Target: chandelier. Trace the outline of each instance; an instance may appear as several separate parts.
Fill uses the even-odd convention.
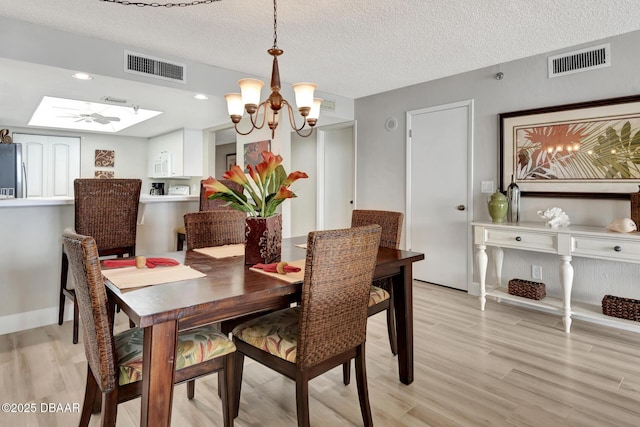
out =
[[[314,97],[315,83],[299,83],[292,85],[295,94],[296,104],[303,119],[301,126],[297,126],[292,106],[280,93],[281,85],[277,57],[284,52],[277,47],[277,7],[276,0],[274,0],[274,40],[273,47],[267,51],[273,58],[271,81],[271,93],[266,100],[260,103],[261,90],[264,84],[261,80],[249,78],[238,80],[241,93],[231,93],[225,95],[230,117],[235,126],[236,132],[241,135],[248,135],[256,129],[262,129],[266,121],[273,137],[279,121],[280,110],[285,106],[288,113],[289,121],[292,128],[299,135],[303,137],[310,136],[319,116],[322,99]],[[246,132],[242,132],[238,129],[238,125],[245,111],[249,114],[251,129]],[[257,119],[262,108],[261,120]]]

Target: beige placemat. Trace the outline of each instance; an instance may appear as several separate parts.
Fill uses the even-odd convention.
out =
[[[305,259],[301,259],[299,260],[291,261],[287,261],[288,264],[302,269],[298,272],[295,272],[284,274],[266,272],[262,269],[250,268],[250,270],[273,277],[277,279],[283,280],[292,283],[304,282],[304,277]]]
[[[228,245],[213,247],[202,248],[198,249],[194,249],[195,252],[198,252],[214,258],[222,258],[240,256],[244,256],[244,244],[235,244],[233,245]]]
[[[182,265],[165,267],[161,266],[153,268],[146,268],[139,269],[135,267],[129,267],[109,269],[102,270],[103,275],[112,283],[120,289],[125,289],[160,284],[205,277],[206,275],[188,266]]]

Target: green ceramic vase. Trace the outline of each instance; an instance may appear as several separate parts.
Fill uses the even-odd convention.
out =
[[[509,204],[507,197],[499,191],[497,191],[488,198],[488,207],[489,213],[494,223],[502,223],[507,213]]]

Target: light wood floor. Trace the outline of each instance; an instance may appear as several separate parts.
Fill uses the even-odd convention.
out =
[[[574,321],[571,335],[563,333],[561,320],[556,316],[489,301],[485,312],[479,311],[477,299],[459,291],[415,282],[415,382],[407,387],[397,380],[397,364],[388,347],[384,313],[369,320],[367,348],[367,364],[370,396],[375,425],[380,426],[618,426],[640,426],[640,334]],[[36,403],[39,412],[42,403],[82,403],[86,365],[82,344],[71,345],[71,323],[67,322],[62,326],[56,325],[0,336],[0,402]],[[295,385],[274,372],[247,360],[245,370],[238,426],[280,427],[295,425]],[[346,388],[341,382],[341,369],[336,369],[310,382],[311,423],[315,426],[341,426],[362,425],[355,382]],[[187,401],[185,385],[177,387],[174,395],[173,426],[222,426],[216,377],[197,380],[195,400]],[[80,418],[78,413],[0,414],[0,426],[75,426]],[[117,426],[122,427],[139,425],[139,399],[119,405]],[[126,317],[119,314],[118,328],[127,327]],[[93,416],[91,426],[98,426],[98,416]]]

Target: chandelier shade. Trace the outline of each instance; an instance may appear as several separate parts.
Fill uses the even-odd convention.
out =
[[[281,84],[277,57],[284,52],[277,47],[277,2],[274,0],[274,40],[273,47],[267,51],[273,58],[271,81],[271,93],[265,101],[260,102],[261,92],[264,83],[257,79],[249,78],[238,80],[241,93],[230,93],[225,95],[229,115],[235,126],[236,132],[241,135],[247,135],[256,129],[262,129],[266,122],[272,133],[272,139],[278,126],[280,110],[286,108],[291,128],[299,135],[304,137],[310,136],[318,120],[322,99],[314,98],[315,84],[306,82],[293,84],[297,109],[302,119],[302,125],[297,125],[294,111],[290,103],[280,95]],[[245,111],[249,116],[251,127],[247,132],[243,132],[237,128],[243,117]]]

